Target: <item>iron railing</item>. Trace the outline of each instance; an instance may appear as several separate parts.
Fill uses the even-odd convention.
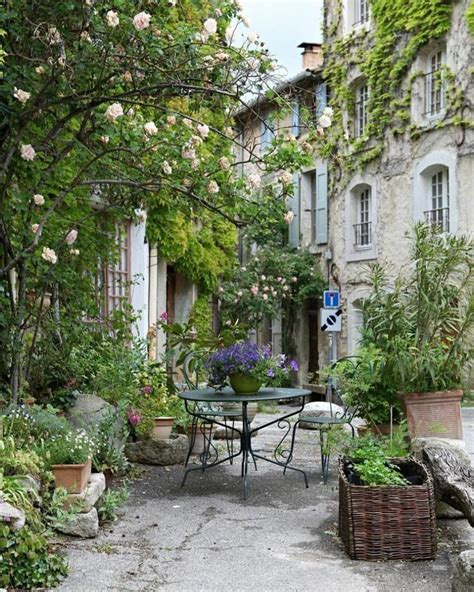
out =
[[[370,222],[366,222],[364,223],[354,224],[354,241],[355,239],[354,246],[367,246],[371,244],[372,240],[372,231],[371,227],[372,223]]]
[[[424,212],[426,222],[433,227],[438,227],[445,232],[449,232],[449,206],[444,208],[440,208],[429,210]]]

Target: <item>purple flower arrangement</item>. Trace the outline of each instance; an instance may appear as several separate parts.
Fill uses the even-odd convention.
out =
[[[287,355],[281,354],[276,356],[272,355],[270,346],[261,346],[248,342],[240,342],[221,349],[210,355],[206,362],[206,367],[209,373],[209,384],[218,387],[225,386],[228,376],[235,374],[244,374],[257,379],[264,385],[279,386],[288,381],[292,372],[297,372],[299,368],[296,360],[288,360]]]

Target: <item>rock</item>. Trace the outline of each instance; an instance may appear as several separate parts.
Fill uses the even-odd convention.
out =
[[[4,501],[0,497],[0,522],[5,522],[9,524],[13,530],[20,530],[24,526],[25,522],[25,515],[23,511]]]
[[[79,513],[73,516],[71,519],[64,523],[57,526],[55,529],[65,534],[82,538],[93,538],[98,535],[99,527],[98,513],[95,507],[86,513]]]
[[[454,566],[452,585],[452,592],[472,592],[474,589],[474,550],[468,550],[460,553],[460,554]]]
[[[458,459],[460,463],[470,466],[471,462],[470,456],[465,447],[465,443],[463,440],[443,438],[431,438],[419,437],[411,440],[411,450],[419,460],[423,460],[423,449],[428,445],[432,447],[448,448]]]
[[[171,434],[170,439],[160,440],[153,440],[149,439],[128,443],[125,448],[125,453],[129,461],[137,463],[157,465],[164,466],[184,463],[187,456],[189,443],[187,435],[177,434]]]
[[[19,482],[25,489],[29,494],[30,492],[35,498],[37,494],[39,494],[41,487],[41,482],[33,476],[29,475],[22,475],[16,477],[17,482]]]
[[[71,424],[78,428],[86,428],[98,425],[103,418],[114,409],[112,405],[107,402],[103,399],[93,394],[79,393],[73,405],[69,411],[67,417]]]
[[[79,513],[88,513],[95,505],[105,490],[106,486],[105,477],[103,473],[92,473],[88,483],[83,492],[79,494],[69,494],[64,504],[66,508],[68,508],[74,505]]]
[[[448,504],[442,501],[437,500],[436,503],[436,517],[440,519],[464,519],[463,513],[455,509]]]

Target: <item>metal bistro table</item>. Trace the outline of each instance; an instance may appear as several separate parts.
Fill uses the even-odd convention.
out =
[[[251,458],[255,464],[257,459],[283,467],[285,473],[287,469],[299,472],[303,475],[306,487],[308,487],[308,482],[306,474],[303,470],[289,466],[291,459],[289,451],[282,450],[282,445],[291,428],[289,418],[298,414],[303,410],[306,397],[310,395],[311,391],[305,389],[289,388],[262,388],[257,393],[249,395],[238,395],[230,388],[218,390],[210,388],[180,392],[179,397],[185,401],[186,411],[192,416],[198,419],[209,420],[204,413],[200,415],[199,410],[191,409],[189,402],[208,404],[230,402],[237,402],[242,404],[242,429],[232,428],[240,434],[241,447],[238,452],[230,454],[224,458],[220,459],[215,448],[215,458],[209,462],[210,454],[201,454],[201,466],[187,469],[183,477],[182,486],[184,486],[188,475],[192,471],[209,469],[242,455],[241,474],[243,481],[243,495],[246,500],[248,493],[248,471],[249,459]],[[301,403],[297,409],[266,423],[252,429],[248,420],[248,404],[253,402],[301,398]],[[253,449],[251,439],[254,433],[276,423],[279,428],[286,431],[275,449],[273,460],[256,453]],[[213,418],[213,422],[227,429],[227,425]],[[221,415],[225,416],[225,410]]]

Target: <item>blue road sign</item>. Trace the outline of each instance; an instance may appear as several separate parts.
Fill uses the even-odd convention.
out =
[[[323,308],[332,308],[336,309],[340,307],[340,292],[337,290],[327,290],[323,292]]]

